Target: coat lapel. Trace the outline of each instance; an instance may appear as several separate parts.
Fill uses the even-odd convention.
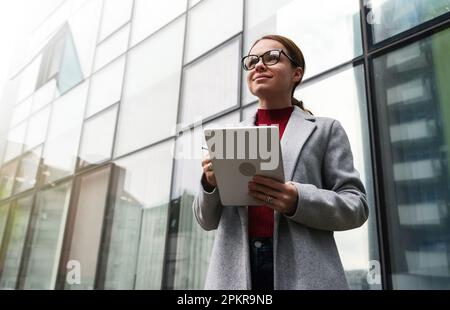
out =
[[[302,149],[305,143],[316,127],[315,121],[315,117],[305,112],[295,105],[294,109],[288,122],[280,142],[281,146],[284,170],[286,181],[292,180],[295,167]]]

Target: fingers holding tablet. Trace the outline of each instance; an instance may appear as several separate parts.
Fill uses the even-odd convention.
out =
[[[202,165],[203,171],[206,177],[206,179],[210,186],[216,187],[217,185],[217,183],[215,177],[211,160],[209,157],[210,156],[204,156],[204,158],[202,161]]]

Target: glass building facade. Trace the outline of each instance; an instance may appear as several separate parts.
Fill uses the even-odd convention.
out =
[[[264,34],[276,33],[292,38],[304,52],[306,63],[305,79],[295,93],[315,115],[337,118],[346,129],[354,156],[355,165],[366,187],[370,210],[369,220],[360,228],[334,234],[350,288],[358,290],[399,289],[450,289],[450,86],[450,0],[196,0],[62,0],[27,39],[26,47],[13,63],[0,110],[5,123],[0,126],[0,289],[203,289],[215,231],[204,232],[196,222],[191,207],[200,184],[202,129],[213,124],[236,124],[256,111],[257,99],[248,91],[240,61],[254,41]],[[75,268],[80,272],[79,281],[69,281]]]

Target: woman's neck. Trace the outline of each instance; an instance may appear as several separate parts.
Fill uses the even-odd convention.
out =
[[[291,98],[290,97],[286,98],[279,98],[278,96],[277,100],[276,100],[269,98],[259,98],[259,104],[258,108],[267,110],[278,109],[286,108],[292,106]]]

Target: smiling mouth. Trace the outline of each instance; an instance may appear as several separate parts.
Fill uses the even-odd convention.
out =
[[[260,76],[254,79],[253,80],[255,81],[261,79],[267,79],[271,77],[265,76]]]

